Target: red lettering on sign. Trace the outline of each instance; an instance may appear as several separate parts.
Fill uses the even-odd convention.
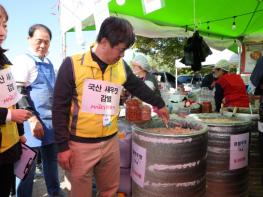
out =
[[[4,99],[4,103],[9,102],[15,99],[16,97],[16,93],[12,95],[10,95],[6,98]]]

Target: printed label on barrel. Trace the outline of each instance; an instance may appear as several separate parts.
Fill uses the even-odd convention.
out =
[[[231,135],[230,138],[230,154],[229,169],[232,170],[239,169],[247,166],[248,164],[248,157],[249,139],[249,133],[243,133],[245,134]]]
[[[146,161],[146,149],[140,146],[133,142],[132,145],[132,157],[131,172],[131,176],[134,182],[138,184],[139,186],[143,188],[144,186],[145,171]]]

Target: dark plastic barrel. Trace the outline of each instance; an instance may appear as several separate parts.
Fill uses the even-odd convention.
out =
[[[206,188],[206,182],[205,178],[206,168],[207,142],[207,127],[203,124],[197,121],[189,122],[185,120],[171,120],[168,127],[171,127],[188,128],[192,130],[186,134],[167,134],[152,132],[147,129],[152,128],[164,128],[163,122],[158,119],[143,125],[133,127],[132,146],[132,168],[131,173],[133,181],[132,182],[132,197],[204,197]]]
[[[252,197],[263,197],[263,178],[262,180],[263,174],[263,162],[260,155],[259,133],[258,129],[258,125],[259,115],[257,114],[250,114],[250,112],[246,113],[238,113],[235,115],[237,118],[241,118],[247,120],[251,120],[250,139],[250,147],[249,154],[250,152],[249,167],[249,196]],[[233,113],[227,112],[223,113],[229,116]]]
[[[250,120],[246,120],[238,118],[232,117],[223,116],[219,114],[195,114],[194,116],[198,117],[202,122],[208,125],[208,147],[207,154],[208,152],[207,161],[207,190],[206,197],[247,197],[249,193],[248,194],[249,170],[248,166],[249,150],[249,135],[251,124]],[[238,154],[241,152],[233,152],[236,147],[238,151],[242,151],[241,155]]]

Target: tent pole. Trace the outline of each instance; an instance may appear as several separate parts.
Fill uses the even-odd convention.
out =
[[[237,74],[241,74],[241,67],[240,69],[241,65],[241,55],[242,49],[242,45],[238,45],[238,51],[239,59],[237,67]]]
[[[176,76],[175,80],[176,86],[176,91],[178,87],[177,76],[178,78],[178,70],[176,66]]]
[[[61,35],[62,50],[61,48],[62,51],[61,52],[61,56],[62,60],[65,59],[66,55],[66,51],[67,53],[66,48],[67,48],[66,45],[66,32],[63,32]]]
[[[196,30],[196,7],[195,0],[193,0],[193,10],[194,24],[194,33]]]
[[[178,70],[176,69],[178,69],[176,65],[176,59],[175,62],[175,88],[177,92],[178,84],[177,80],[178,74]]]
[[[62,14],[63,3],[65,3],[61,1],[61,0],[59,1],[58,1],[59,17],[60,31],[61,47],[61,55],[60,53],[61,60],[64,60],[66,56],[66,30],[65,32],[61,26],[62,16],[61,12]]]

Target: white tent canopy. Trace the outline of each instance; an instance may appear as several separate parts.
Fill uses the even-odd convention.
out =
[[[99,4],[107,5],[111,1],[109,0],[60,0],[60,22],[62,38],[70,29],[75,28],[75,31],[80,31],[83,27],[95,25],[96,21],[96,16],[103,15],[97,8]],[[188,37],[192,36],[193,32],[191,31],[185,31],[185,29],[180,27],[164,26],[159,25],[147,20],[139,18],[118,13],[117,15],[130,21],[134,28],[136,35],[152,38],[158,38],[181,37]],[[222,49],[230,47],[233,43],[233,39],[226,39],[228,38],[221,39],[215,38],[208,36],[203,35],[208,45],[212,46],[218,49]],[[116,15],[116,13],[110,13],[110,15]],[[95,15],[98,11],[99,14]],[[240,44],[239,42],[236,44]]]

